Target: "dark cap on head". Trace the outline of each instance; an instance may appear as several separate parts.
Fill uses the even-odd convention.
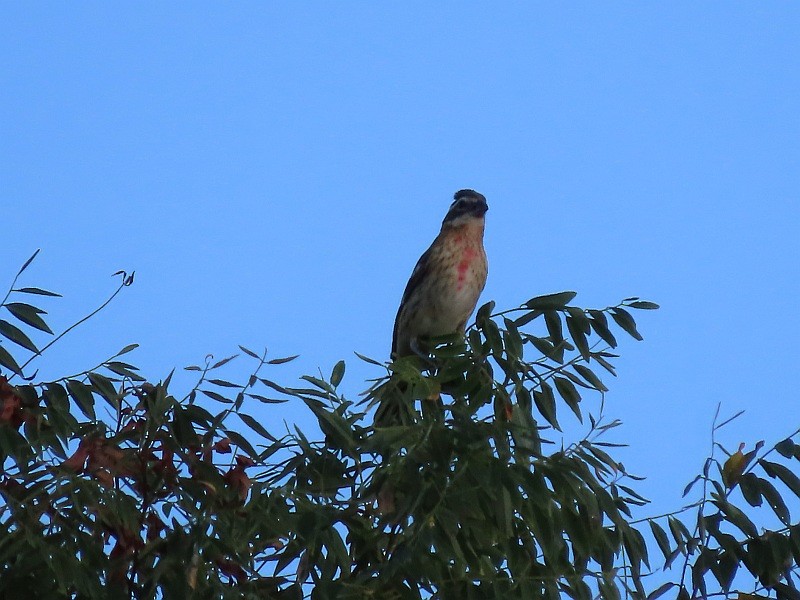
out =
[[[454,200],[458,200],[464,198],[471,198],[485,202],[486,202],[485,197],[481,194],[471,189],[463,189],[458,191],[454,195]]]

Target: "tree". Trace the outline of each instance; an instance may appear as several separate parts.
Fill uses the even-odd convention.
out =
[[[327,380],[305,375],[298,387],[276,383],[271,372],[294,357],[272,358],[240,346],[242,356],[253,363],[252,374],[239,384],[221,376],[233,357],[188,368],[198,373],[197,384],[183,395],[172,392],[169,376],[153,384],[125,358],[136,345],[129,345],[94,369],[52,381],[39,381],[30,364],[62,333],[40,349],[31,338],[33,331],[53,336],[34,300],[57,295],[35,287],[14,287],[36,254],[20,270],[1,306],[8,320],[0,320],[0,449],[3,471],[0,483],[0,597],[81,598],[632,598],[679,597],[797,598],[800,529],[783,498],[800,498],[795,435],[770,447],[741,448],[724,459],[712,455],[686,493],[702,490],[700,499],[668,515],[635,519],[633,510],[648,503],[636,490],[637,480],[612,456],[615,446],[601,437],[620,422],[584,410],[582,399],[607,391],[598,370],[613,375],[618,332],[640,339],[631,311],[658,307],[635,297],[599,311],[572,306],[573,291],[532,298],[517,308],[495,312],[493,302],[482,306],[466,336],[439,339],[431,365],[410,356],[389,365],[361,356],[381,373],[357,402],[342,391],[345,363],[337,363]],[[317,419],[324,439],[313,440],[297,428],[283,434],[248,413],[256,403],[273,404],[302,401]],[[377,401],[396,402],[407,410],[408,425],[374,428],[371,408]],[[562,449],[547,440],[572,418],[587,422],[589,432]],[[754,522],[764,502],[781,525],[767,530]],[[375,497],[385,484],[394,489],[394,506],[380,512]],[[27,353],[25,362],[14,358],[9,343]],[[134,280],[124,272],[114,296]]]

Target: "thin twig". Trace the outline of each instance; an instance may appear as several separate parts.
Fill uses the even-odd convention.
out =
[[[39,353],[32,356],[20,367],[20,373],[24,372],[25,367],[29,365],[32,361],[43,354],[48,349],[62,338],[68,333],[100,312],[116,297],[123,288],[129,285],[129,277],[123,274],[123,280],[114,292],[104,303],[87,315],[70,326],[39,350]],[[14,372],[9,378],[9,382],[18,374]]]

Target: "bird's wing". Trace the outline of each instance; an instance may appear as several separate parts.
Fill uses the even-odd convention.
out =
[[[405,288],[402,298],[395,320],[393,333],[392,350],[392,356],[397,350],[398,327],[400,319],[400,315],[414,291],[426,277],[431,267],[431,262],[429,258],[435,245],[435,241],[421,256],[415,266]]]

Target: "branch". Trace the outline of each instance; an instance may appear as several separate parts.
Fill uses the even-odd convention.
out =
[[[47,344],[35,355],[28,359],[20,368],[20,372],[24,371],[25,367],[29,365],[32,361],[43,354],[48,349],[62,338],[68,333],[100,312],[115,298],[124,287],[130,286],[133,282],[134,273],[128,275],[123,271],[116,273],[122,275],[122,281],[118,287],[114,292],[106,301],[93,311],[66,329]],[[9,382],[18,374],[14,373],[9,378]],[[34,258],[32,257],[25,266]]]

